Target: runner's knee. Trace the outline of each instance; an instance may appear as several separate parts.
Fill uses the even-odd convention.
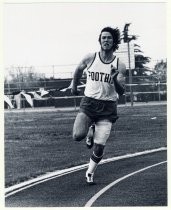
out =
[[[104,156],[103,155],[104,148],[105,146],[100,144],[96,144],[95,142],[94,149],[94,154],[98,157]]]
[[[103,153],[105,145],[104,147],[104,145],[96,144],[95,143],[93,153],[91,157],[91,158],[94,162],[99,163],[103,157]]]
[[[86,137],[86,133],[78,130],[74,130],[73,133],[73,140],[76,141],[80,141]]]
[[[73,130],[73,139],[76,141],[80,141],[86,137],[91,121],[91,120],[86,114],[79,112],[81,113],[78,113],[74,123]]]

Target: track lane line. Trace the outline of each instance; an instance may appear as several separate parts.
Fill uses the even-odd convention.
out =
[[[6,198],[12,195],[16,194],[16,193],[31,187],[47,181],[68,174],[84,169],[88,167],[88,163],[86,164],[85,164],[69,168],[52,172],[48,173],[38,177],[12,186],[5,189],[5,196]],[[160,148],[149,150],[147,150],[140,152],[133,153],[115,157],[102,160],[99,165],[107,163],[114,161],[130,158],[143,155],[149,154],[153,153],[167,150],[167,148],[165,147],[160,147]]]
[[[155,167],[162,164],[166,163],[168,161],[163,161],[158,163],[157,163],[146,167],[141,169],[128,174],[114,181],[105,187],[103,188],[90,199],[85,205],[85,207],[91,207],[94,202],[103,194],[108,190],[118,183],[124,180],[124,179],[128,179],[127,178],[139,173],[140,173],[153,167]]]

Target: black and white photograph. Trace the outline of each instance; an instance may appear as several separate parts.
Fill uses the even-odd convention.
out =
[[[3,66],[4,76],[2,80],[4,102],[3,106],[4,126],[3,145],[4,175],[3,193],[4,207],[108,207],[169,207],[168,153],[167,98],[167,1],[120,1],[74,1],[4,0],[2,4],[3,10]]]

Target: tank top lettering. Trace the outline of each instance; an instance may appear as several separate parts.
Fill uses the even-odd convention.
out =
[[[117,99],[117,95],[114,84],[113,80],[111,78],[111,68],[113,67],[117,69],[118,69],[118,58],[115,57],[110,63],[105,63],[101,60],[100,55],[100,53],[96,53],[95,55],[95,59],[94,60],[90,66],[86,71],[87,75],[86,87],[84,92],[85,96],[101,100],[112,101],[116,101]]]

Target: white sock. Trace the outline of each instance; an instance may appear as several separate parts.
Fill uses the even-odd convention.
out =
[[[90,158],[89,166],[87,172],[92,174],[93,173],[94,173],[97,167],[98,163],[95,162]]]

